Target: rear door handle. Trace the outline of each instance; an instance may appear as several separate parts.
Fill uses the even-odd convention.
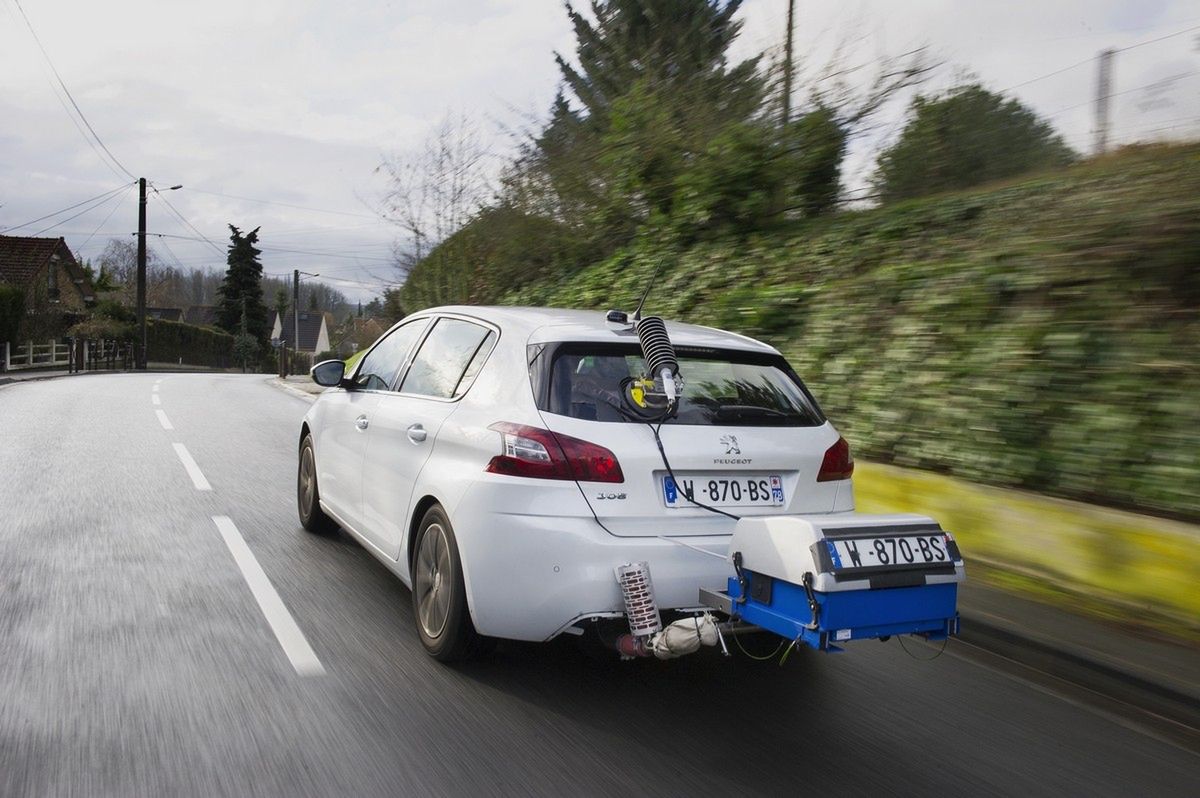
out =
[[[414,443],[421,443],[427,439],[427,432],[420,423],[408,426],[407,433],[408,438]]]
[[[361,430],[365,430],[369,427],[369,422],[368,418],[364,415],[360,415],[355,422],[356,427]]]

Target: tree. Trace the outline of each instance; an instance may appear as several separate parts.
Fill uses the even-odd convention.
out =
[[[290,304],[289,294],[285,288],[281,287],[276,289],[274,307],[275,311],[282,323],[283,318],[285,317]]]
[[[389,288],[384,291],[382,307],[380,315],[390,324],[400,320],[407,314],[402,304],[401,297],[401,290],[398,288]]]
[[[491,152],[476,124],[464,115],[446,115],[418,150],[403,155],[395,154],[385,160],[377,170],[387,173],[391,185],[384,198],[384,215],[404,232],[408,240],[396,248],[397,269],[403,278],[436,247],[472,220],[493,196],[488,169]]]
[[[897,142],[879,155],[874,181],[881,199],[888,201],[959,189],[1040,169],[1059,167],[1070,163],[1078,157],[1049,124],[1024,105],[987,90],[977,83],[957,87],[940,96],[917,96],[911,105],[908,121]]]
[[[227,259],[228,267],[218,292],[217,322],[219,327],[235,335],[244,333],[250,336],[257,342],[264,343],[269,333],[268,311],[263,302],[262,277],[262,267],[258,259],[261,251],[254,246],[258,240],[258,228],[244,235],[239,229],[230,224],[231,233]],[[243,314],[245,322],[243,331]]]
[[[674,215],[681,175],[733,125],[742,125],[753,119],[762,102],[764,86],[754,57],[731,66],[727,53],[742,24],[734,19],[741,0],[611,0],[592,4],[594,23],[568,5],[568,14],[575,31],[578,68],[556,53],[563,81],[580,106],[576,111],[563,94],[556,98],[549,125],[537,140],[529,164],[544,171],[543,184],[552,187],[561,200],[559,218],[581,233],[600,256],[632,239],[643,225],[663,223]]]

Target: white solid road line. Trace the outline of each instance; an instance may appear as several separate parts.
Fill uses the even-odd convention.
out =
[[[212,519],[216,525],[274,634],[297,673],[303,676],[323,675],[325,671],[321,663],[232,520],[226,516],[213,516]]]
[[[158,420],[164,430],[170,430],[175,429],[163,410],[159,409],[155,410]]]
[[[179,458],[197,490],[206,491],[211,491],[212,487],[184,445],[176,442],[172,444]]]
[[[152,401],[153,405],[161,405],[161,397],[157,394],[152,394]]]

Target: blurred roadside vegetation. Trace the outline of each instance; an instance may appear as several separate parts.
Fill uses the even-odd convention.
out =
[[[667,264],[648,305],[656,314],[743,332],[770,341],[787,355],[860,456],[959,476],[965,479],[1200,521],[1200,145],[1135,148],[1109,158],[999,186],[816,219],[783,234],[707,243],[676,252],[636,245],[571,275],[533,282],[492,298],[501,304],[585,307],[632,306],[656,265]]]
[[[613,0],[591,4],[587,16],[567,7],[576,35],[575,60],[558,57],[564,85],[543,125],[528,133],[496,183],[487,180],[489,153],[467,119],[448,120],[416,158],[394,157],[382,166],[393,180],[386,211],[410,237],[401,302],[409,310],[445,303],[489,303],[630,309],[656,269],[662,269],[648,307],[662,315],[743,332],[770,341],[788,355],[861,456],[994,484],[1200,521],[1200,326],[1200,146],[1147,147],[1081,163],[1048,123],[1020,104],[974,83],[912,100],[901,135],[878,155],[872,210],[853,210],[840,175],[848,141],[870,129],[877,112],[904,90],[921,86],[933,67],[922,50],[864,62],[851,61],[852,41],[818,72],[794,76],[794,107],[784,110],[781,66],[763,57],[732,64],[727,50],[739,33],[738,3],[713,0]],[[877,76],[847,86],[848,74]]]

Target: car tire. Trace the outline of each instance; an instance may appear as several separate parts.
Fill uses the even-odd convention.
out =
[[[490,650],[493,641],[478,634],[470,618],[459,551],[452,527],[442,508],[435,505],[428,510],[421,521],[415,538],[411,569],[412,597],[414,620],[422,645],[431,656],[444,663],[468,660]]]
[[[301,524],[306,531],[316,534],[334,534],[338,529],[338,524],[321,509],[319,501],[319,491],[312,438],[310,433],[304,437],[300,450],[297,477],[297,492],[298,512]]]

